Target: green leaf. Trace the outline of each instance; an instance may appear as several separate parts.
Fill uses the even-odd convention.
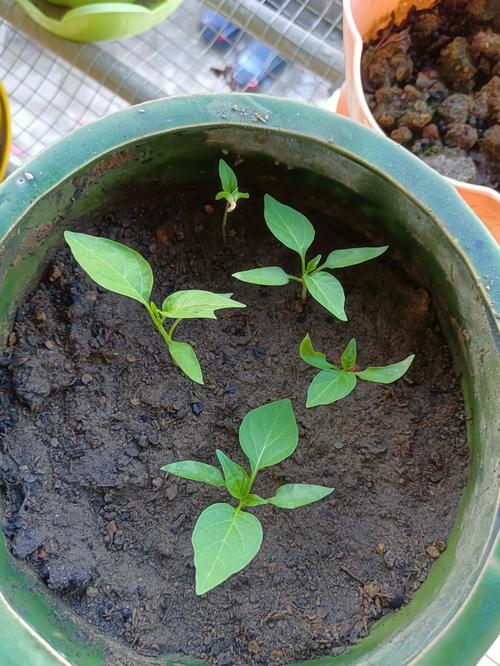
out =
[[[238,464],[234,462],[220,450],[216,449],[216,454],[224,474],[226,488],[233,497],[237,499],[240,499],[246,495],[249,485],[249,477],[245,470]]]
[[[412,354],[400,362],[380,367],[369,367],[362,371],[355,373],[360,379],[371,382],[387,384],[391,383],[401,378],[406,372],[410,366],[415,356]]]
[[[231,276],[237,279],[244,282],[261,285],[276,286],[286,285],[289,281],[289,277],[282,268],[275,266],[269,266],[235,273]]]
[[[169,464],[162,467],[161,470],[185,479],[203,482],[212,486],[219,487],[225,487],[225,481],[219,469],[211,465],[196,461],[187,460]]]
[[[319,271],[311,275],[305,275],[303,279],[310,294],[324,307],[332,314],[339,319],[343,321],[347,321],[347,317],[344,310],[345,296],[341,283],[332,275],[323,271]]]
[[[109,290],[136,300],[147,306],[149,301],[153,285],[153,273],[150,265],[139,253],[125,245],[108,239],[75,232],[65,231],[64,236],[76,260],[83,270],[99,285]]]
[[[217,201],[223,199],[227,200],[229,204],[234,204],[236,203],[235,198],[233,195],[233,193],[229,193],[225,191],[221,191],[216,194],[215,199]]]
[[[333,269],[342,268],[362,263],[375,258],[381,255],[387,250],[389,246],[380,246],[378,247],[366,247],[346,249],[336,250],[332,251],[328,256],[322,268],[328,268]]]
[[[243,199],[249,199],[249,193],[243,192],[241,192],[238,190],[234,193],[236,200]]]
[[[357,348],[356,341],[353,337],[349,342],[341,356],[341,365],[344,370],[348,371],[356,364],[357,356]]]
[[[225,192],[229,194],[233,193],[234,191],[238,189],[238,183],[236,175],[232,168],[228,165],[226,161],[220,158],[219,163],[219,175],[222,187]]]
[[[198,384],[204,384],[202,371],[194,350],[188,343],[171,340],[168,347],[172,359],[184,374]]]
[[[275,496],[267,500],[269,503],[281,508],[292,509],[300,507],[322,499],[332,493],[334,489],[322,486],[310,484],[287,484],[280,487],[277,491]]]
[[[249,494],[245,499],[245,506],[255,506],[264,505],[268,503],[268,501],[259,496],[255,494]]]
[[[167,317],[175,319],[202,318],[216,319],[215,310],[227,308],[244,308],[246,305],[232,299],[226,294],[220,294],[202,290],[185,290],[171,293],[164,301],[162,305],[162,311]]]
[[[323,370],[316,375],[312,381],[308,389],[306,407],[310,408],[315,406],[329,404],[339,400],[347,396],[356,387],[356,377],[354,373],[341,371],[334,369]]]
[[[253,472],[278,463],[291,455],[297,446],[298,440],[298,430],[291,402],[287,399],[282,399],[259,407],[248,412],[242,421],[239,431],[239,440],[242,448],[249,460]]]
[[[208,507],[202,512],[197,521],[192,536],[196,574],[196,593],[200,596],[218,585],[242,569],[255,557],[261,546],[263,534],[260,522],[254,515],[237,509],[226,503],[217,503]]]
[[[271,196],[266,194],[264,198],[264,215],[267,226],[276,238],[287,247],[293,250],[304,258],[307,251],[314,239],[315,233],[313,226],[306,217],[294,209],[279,202]]]
[[[309,334],[306,335],[300,344],[299,350],[299,354],[303,361],[304,361],[311,366],[320,369],[327,369],[335,367],[327,361],[325,354],[314,350]]]
[[[306,272],[309,273],[315,270],[317,267],[321,259],[321,255],[318,255],[312,259],[307,263],[306,268]]]

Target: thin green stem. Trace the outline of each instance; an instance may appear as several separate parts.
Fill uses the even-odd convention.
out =
[[[304,280],[304,276],[307,274],[306,267],[305,259],[305,255],[301,255],[301,278],[302,286],[301,301],[302,305],[304,305],[306,301],[307,291],[306,285]]]
[[[176,319],[170,328],[168,332],[168,335],[171,340],[174,331],[177,326],[182,320],[182,319],[178,318],[180,319]]]
[[[307,288],[304,280],[302,280],[302,288],[301,301],[303,305],[305,304],[306,300],[307,292]]]
[[[168,333],[163,326],[163,322],[160,317],[156,315],[155,311],[153,310],[149,304],[146,307],[155,326],[168,346],[171,341],[171,335],[176,326],[181,320],[175,320]]]
[[[292,280],[302,283],[303,282],[302,278],[287,274],[287,277]]]
[[[226,201],[225,209],[222,222],[222,232],[223,242],[226,243],[227,241],[226,228],[227,220],[229,209],[230,206],[229,201]]]

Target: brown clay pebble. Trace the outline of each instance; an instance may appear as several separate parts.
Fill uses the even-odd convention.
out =
[[[440,555],[440,551],[435,545],[431,545],[425,548],[427,555],[428,555],[434,559],[438,558]]]
[[[248,649],[251,654],[255,655],[259,654],[260,650],[260,647],[258,643],[254,640],[253,640],[248,643]]]
[[[362,79],[367,101],[375,120],[388,136],[412,152],[443,175],[456,180],[488,186],[500,191],[500,151],[494,126],[500,124],[500,25],[499,0],[439,0],[430,7],[410,12],[399,25],[393,18],[364,48],[361,61]],[[403,79],[398,77],[405,62]]]
[[[90,384],[93,380],[93,379],[92,375],[88,373],[84,373],[81,378],[82,383],[86,385]]]
[[[166,244],[168,242],[169,238],[169,234],[167,229],[163,226],[159,227],[155,230],[155,237],[158,242],[162,244]]]
[[[378,543],[375,548],[377,554],[380,555],[384,555],[384,554],[386,550],[385,545],[382,543]]]
[[[35,314],[35,320],[38,322],[43,322],[46,320],[46,316],[45,312],[41,311],[37,311]]]
[[[210,204],[205,204],[204,207],[205,212],[208,216],[209,215],[213,214],[214,210],[214,207]]]
[[[56,345],[56,343],[52,340],[46,340],[44,344],[47,349],[51,350],[55,349]]]

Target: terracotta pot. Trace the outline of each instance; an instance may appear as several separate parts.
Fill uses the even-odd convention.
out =
[[[386,26],[391,19],[391,13],[394,12],[397,23],[403,20],[412,5],[422,10],[435,4],[435,0],[343,0],[343,22],[345,65],[345,83],[337,104],[337,111],[371,128],[380,134],[385,134],[375,120],[367,103],[363,89],[361,75],[361,58],[364,40],[372,39],[380,29]],[[500,244],[500,194],[488,187],[470,184],[448,178],[446,179],[455,187],[466,202],[489,229]]]

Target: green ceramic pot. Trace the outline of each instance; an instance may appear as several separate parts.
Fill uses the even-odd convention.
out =
[[[152,102],[106,118],[71,134],[12,175],[0,189],[0,340],[5,340],[17,305],[37,280],[53,248],[62,242],[62,232],[86,211],[109,211],[114,196],[138,183],[161,188],[180,182],[189,183],[212,177],[222,150],[244,157],[245,182],[250,175],[256,183],[265,184],[276,175],[275,161],[286,165],[293,185],[330,202],[336,213],[350,209],[343,222],[350,225],[362,212],[365,233],[381,229],[391,244],[391,250],[402,258],[431,293],[445,333],[461,371],[467,410],[471,462],[469,479],[447,547],[408,606],[378,622],[364,641],[339,657],[319,659],[315,664],[382,666],[474,666],[500,631],[499,459],[500,455],[500,248],[448,183],[406,150],[350,120],[294,102],[249,95],[212,95],[169,99]],[[0,663],[6,665],[71,663],[80,666],[106,663],[106,651],[113,650],[115,663],[130,663],[122,646],[90,642],[88,630],[10,557],[2,540],[0,547]],[[144,664],[200,664],[196,660],[165,658],[152,660],[144,659]]]

